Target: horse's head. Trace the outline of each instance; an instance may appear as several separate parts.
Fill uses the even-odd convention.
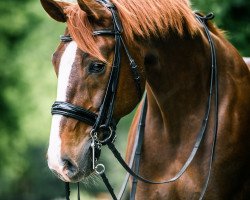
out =
[[[110,9],[94,0],[78,0],[78,4],[72,4],[48,0],[41,0],[42,5],[48,14],[57,21],[67,23],[67,27],[59,45],[54,54],[52,60],[58,80],[57,101],[52,110],[53,115],[48,152],[48,162],[49,168],[59,176],[62,180],[70,182],[78,181],[92,173],[92,163],[91,138],[90,133],[94,129],[98,133],[98,137],[104,137],[104,133],[108,127],[102,126],[104,124],[108,125],[117,123],[120,118],[132,111],[139,101],[138,92],[128,58],[124,50],[121,38],[115,39],[117,33],[109,33],[110,30],[119,31],[119,24],[115,25]],[[118,63],[120,66],[120,74],[118,82],[114,81],[109,84],[112,75],[115,80],[117,74],[113,66]],[[117,90],[116,95],[109,95],[104,101],[107,90],[114,91],[117,82]],[[142,62],[137,58],[138,54],[135,49],[130,48],[129,50],[133,55],[137,62]],[[119,51],[122,50],[121,57],[121,61],[119,61],[120,56],[119,52],[115,55],[115,48]],[[140,89],[143,89],[144,81],[142,80]],[[94,32],[97,30],[102,30],[105,32]],[[119,42],[121,47],[117,47],[117,42]],[[143,75],[140,69],[138,74]],[[85,120],[78,119],[83,116]]]

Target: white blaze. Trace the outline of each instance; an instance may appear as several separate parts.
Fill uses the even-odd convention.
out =
[[[73,41],[68,44],[61,58],[59,69],[58,77],[57,96],[56,100],[59,101],[66,101],[66,98],[67,88],[69,84],[69,80],[73,64],[75,59],[77,47],[76,43]],[[62,170],[61,151],[61,146],[60,129],[60,125],[62,117],[61,115],[53,115],[52,120],[52,122],[50,134],[50,138],[48,152],[48,162],[49,168],[53,169],[59,172]]]

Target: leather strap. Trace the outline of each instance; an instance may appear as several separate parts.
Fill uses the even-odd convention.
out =
[[[78,181],[77,184],[77,200],[80,200],[80,185]]]
[[[106,187],[111,195],[113,199],[113,200],[117,200],[117,198],[111,185],[110,184],[108,179],[106,175],[104,174],[106,173],[101,173],[100,175]]]
[[[72,41],[72,37],[69,35],[61,35],[60,38],[61,41],[64,42],[71,42]]]
[[[52,106],[52,107],[51,111],[52,115],[57,114],[73,118],[86,123],[90,125],[94,125],[96,121],[97,115],[94,113],[87,110],[83,108],[66,102],[56,101]]]
[[[129,167],[132,168],[134,163],[136,151],[138,152],[138,145],[139,141],[143,141],[143,136],[142,134],[144,131],[145,124],[146,114],[144,114],[147,110],[147,101],[146,92],[145,95],[143,102],[143,107],[141,111],[139,123],[136,133],[133,147],[129,163]],[[120,200],[122,197],[125,191],[130,175],[127,171],[122,186],[118,195],[118,199]]]
[[[144,102],[141,115],[140,118],[138,127],[137,131],[139,135],[137,146],[135,154],[134,163],[134,170],[136,174],[139,174],[140,159],[141,155],[142,146],[144,137],[145,127],[146,118],[147,108],[147,96],[145,96]],[[130,200],[134,200],[135,198],[137,183],[138,181],[136,177],[133,177],[132,186],[132,188],[130,194]]]
[[[183,166],[180,170],[173,178],[160,182],[152,181],[144,178],[137,174],[133,171],[129,167],[123,159],[122,157],[115,147],[114,144],[108,144],[108,146],[114,155],[127,172],[131,173],[129,174],[131,175],[137,178],[137,179],[146,183],[155,184],[164,184],[169,183],[175,181],[181,177],[181,176],[186,170],[191,163],[196,154],[198,150],[207,128],[208,120],[210,114],[211,106],[211,102],[213,85],[211,84],[210,85],[209,96],[208,96],[206,112],[202,123],[202,126],[197,137],[195,144],[193,148],[189,157]],[[212,83],[213,77],[214,76],[211,76],[211,80],[210,82]]]
[[[116,43],[118,38],[119,39],[121,43],[120,45],[122,44],[126,54],[129,60],[131,72],[135,83],[137,92],[139,99],[141,99],[143,92],[141,86],[140,76],[138,72],[138,68],[137,65],[134,60],[131,56],[129,52],[121,35],[123,31],[122,24],[116,9],[115,7],[110,1],[106,0],[99,0],[97,1],[103,4],[103,5],[109,9],[112,14],[112,17],[114,25],[114,29],[109,29],[95,30],[93,33],[93,35],[99,36],[100,35],[114,35],[116,38]],[[120,54],[117,54],[118,55],[120,56]],[[117,43],[116,46],[118,46]],[[115,56],[116,57],[116,53]]]
[[[197,20],[203,25],[206,34],[210,45],[211,59],[212,64],[211,85],[214,86],[214,104],[215,110],[214,117],[215,121],[213,133],[213,138],[211,150],[208,172],[204,187],[203,186],[199,200],[203,199],[208,186],[211,175],[212,169],[212,165],[214,160],[215,154],[215,149],[217,140],[218,128],[218,112],[219,108],[218,107],[219,97],[218,78],[218,69],[217,64],[216,51],[214,43],[209,30],[207,26],[207,21],[213,19],[214,17],[213,13],[210,13],[206,16],[201,16],[197,14],[196,15]]]
[[[127,56],[130,64],[130,68],[132,73],[132,75],[136,88],[138,97],[139,97],[140,100],[143,94],[143,92],[141,86],[141,81],[140,76],[138,71],[138,67],[135,61],[130,54],[125,44],[123,39],[121,37],[121,41],[122,43]]]
[[[65,192],[66,200],[70,200],[70,187],[69,182],[65,182]]]
[[[145,121],[146,117],[147,107],[147,96],[145,95],[143,106],[143,107],[140,118],[138,128],[137,130],[132,152],[131,157],[129,164],[129,168],[132,167],[133,163],[135,163],[137,169],[139,170],[139,166],[140,154],[143,140],[144,136]],[[108,179],[104,173],[101,173],[100,176],[101,176],[106,187],[110,193],[114,200],[115,199],[121,200],[122,197],[125,191],[128,181],[129,177],[129,173],[127,173],[125,179],[118,195],[118,197],[115,195],[112,187],[110,184]],[[135,196],[136,185],[133,185],[132,187],[132,191],[135,190],[132,193],[132,196]],[[136,179],[134,176],[133,179]],[[137,184],[137,179],[136,182]]]
[[[110,11],[112,15],[113,23],[113,28],[115,35],[114,34],[116,43],[115,46],[114,58],[112,66],[111,73],[108,85],[103,101],[102,105],[99,112],[97,120],[93,127],[93,131],[97,131],[98,129],[101,125],[105,125],[107,127],[113,126],[113,130],[116,127],[112,125],[112,120],[114,107],[114,103],[118,84],[120,68],[121,56],[120,54],[121,50],[121,35],[117,33],[122,33],[122,29],[119,17],[115,8],[113,4],[108,1],[101,1],[103,5],[107,7]],[[105,33],[106,34],[111,32],[108,30],[98,30],[100,31],[95,31],[94,34],[102,35],[101,34],[101,33]]]
[[[122,33],[118,32],[117,32],[112,29],[105,29],[101,30],[97,30],[93,31],[93,35],[95,36],[106,35],[113,35],[111,36],[115,35],[119,35]]]
[[[210,14],[206,17],[201,17],[197,15],[196,14],[197,19],[201,22],[204,27],[208,40],[210,44],[212,65],[211,68],[211,73],[210,84],[209,95],[207,103],[207,107],[205,115],[202,123],[202,127],[200,131],[196,140],[196,142],[192,151],[188,159],[184,165],[181,169],[176,175],[176,176],[171,179],[165,181],[159,182],[148,180],[140,176],[136,173],[130,169],[130,168],[122,158],[120,154],[115,147],[113,143],[109,143],[108,146],[109,148],[117,159],[127,172],[128,172],[134,177],[143,182],[151,184],[163,184],[172,182],[178,179],[185,171],[192,161],[199,147],[207,128],[208,120],[210,115],[212,95],[213,93],[213,87],[215,87],[215,93],[214,97],[215,105],[215,121],[212,145],[211,154],[210,158],[209,169],[205,184],[201,192],[200,198],[198,199],[202,200],[207,189],[211,173],[212,165],[214,158],[215,147],[217,138],[218,118],[218,78],[217,71],[216,54],[214,44],[211,36],[209,30],[206,25],[206,21],[212,19],[214,15]]]

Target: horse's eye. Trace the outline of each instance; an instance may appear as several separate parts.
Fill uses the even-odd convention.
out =
[[[90,64],[89,68],[89,72],[92,73],[101,73],[105,68],[105,64],[103,63],[94,62]]]

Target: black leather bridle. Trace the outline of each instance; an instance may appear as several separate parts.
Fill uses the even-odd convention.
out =
[[[92,126],[91,135],[92,138],[96,137],[95,138],[96,147],[98,152],[100,149],[100,145],[104,145],[114,140],[117,121],[113,117],[114,105],[118,84],[119,75],[120,71],[121,55],[121,47],[123,47],[130,63],[131,70],[134,81],[139,99],[140,99],[143,93],[141,83],[141,79],[138,70],[138,68],[134,60],[131,56],[123,40],[122,35],[123,30],[122,25],[114,5],[110,2],[105,0],[99,1],[99,2],[109,9],[112,14],[113,24],[113,29],[94,30],[93,34],[94,36],[111,35],[115,36],[115,46],[114,57],[110,75],[108,83],[104,97],[101,105],[99,109],[98,115],[90,111],[78,106],[72,104],[68,102],[56,101],[52,106],[51,113],[73,118],[88,124]],[[61,36],[61,41],[68,42],[73,39],[69,36]],[[97,140],[98,134],[101,130],[104,134],[103,138]]]
[[[109,79],[105,94],[101,105],[98,114],[96,114],[86,109],[72,104],[68,102],[60,101],[55,101],[52,107],[51,111],[52,115],[58,114],[78,120],[92,126],[92,129],[90,133],[91,141],[92,155],[93,169],[98,173],[102,175],[105,169],[102,164],[96,165],[97,160],[100,156],[101,146],[114,142],[116,135],[115,133],[117,122],[113,117],[114,106],[118,83],[120,71],[121,57],[121,50],[122,46],[124,49],[130,64],[131,73],[134,80],[135,85],[139,100],[141,99],[143,92],[140,74],[139,74],[137,65],[134,60],[131,56],[128,50],[122,37],[123,28],[115,6],[108,0],[96,0],[100,3],[106,7],[110,11],[112,15],[113,25],[113,29],[109,29],[97,30],[93,31],[93,35],[96,36],[111,35],[115,37],[115,47],[114,56]],[[66,42],[73,41],[70,35],[65,36],[61,36],[61,41]],[[66,195],[69,200],[69,186],[66,182]],[[102,133],[102,137],[100,139],[100,132]]]
[[[144,105],[142,110],[138,129],[129,167],[115,147],[113,143],[115,139],[116,122],[113,118],[114,104],[118,82],[120,69],[121,55],[121,46],[123,46],[130,63],[132,74],[136,87],[139,98],[142,96],[142,88],[138,71],[137,66],[135,62],[130,55],[121,35],[123,30],[122,25],[115,7],[109,0],[99,0],[99,2],[109,9],[112,15],[113,25],[113,30],[107,29],[93,31],[94,36],[106,35],[114,35],[116,43],[113,62],[110,77],[104,98],[99,111],[98,115],[85,109],[66,102],[55,102],[52,107],[52,114],[59,114],[64,116],[73,118],[86,123],[92,126],[92,129],[90,133],[91,139],[93,169],[101,176],[113,199],[121,199],[128,180],[129,174],[133,176],[133,180],[132,189],[130,197],[131,200],[135,199],[136,185],[138,180],[151,184],[163,184],[175,181],[181,177],[191,163],[197,152],[206,131],[210,114],[211,104],[213,92],[214,90],[215,114],[215,120],[213,140],[209,165],[209,169],[206,181],[201,193],[200,200],[203,198],[207,188],[211,173],[211,168],[214,157],[214,153],[217,135],[218,117],[218,82],[217,73],[216,54],[214,44],[208,28],[207,27],[207,21],[213,18],[212,14],[205,16],[205,17],[195,14],[197,19],[204,27],[211,48],[211,60],[212,64],[209,94],[207,102],[206,112],[203,119],[202,126],[199,132],[193,149],[188,159],[178,173],[172,178],[168,180],[160,182],[152,181],[144,178],[139,175],[139,168],[141,149],[143,141],[145,123],[147,108],[147,98],[144,99]],[[101,164],[96,165],[96,162],[100,154],[101,146],[106,144],[120,163],[128,173],[118,198],[116,196],[104,172],[106,168]],[[64,36],[60,39],[63,41],[70,41],[73,39],[69,36]],[[69,199],[69,186],[66,182],[66,199]],[[99,131],[104,131],[105,134],[101,140],[98,135]],[[78,193],[78,199],[80,199],[79,191]],[[131,168],[133,165],[133,171]]]

